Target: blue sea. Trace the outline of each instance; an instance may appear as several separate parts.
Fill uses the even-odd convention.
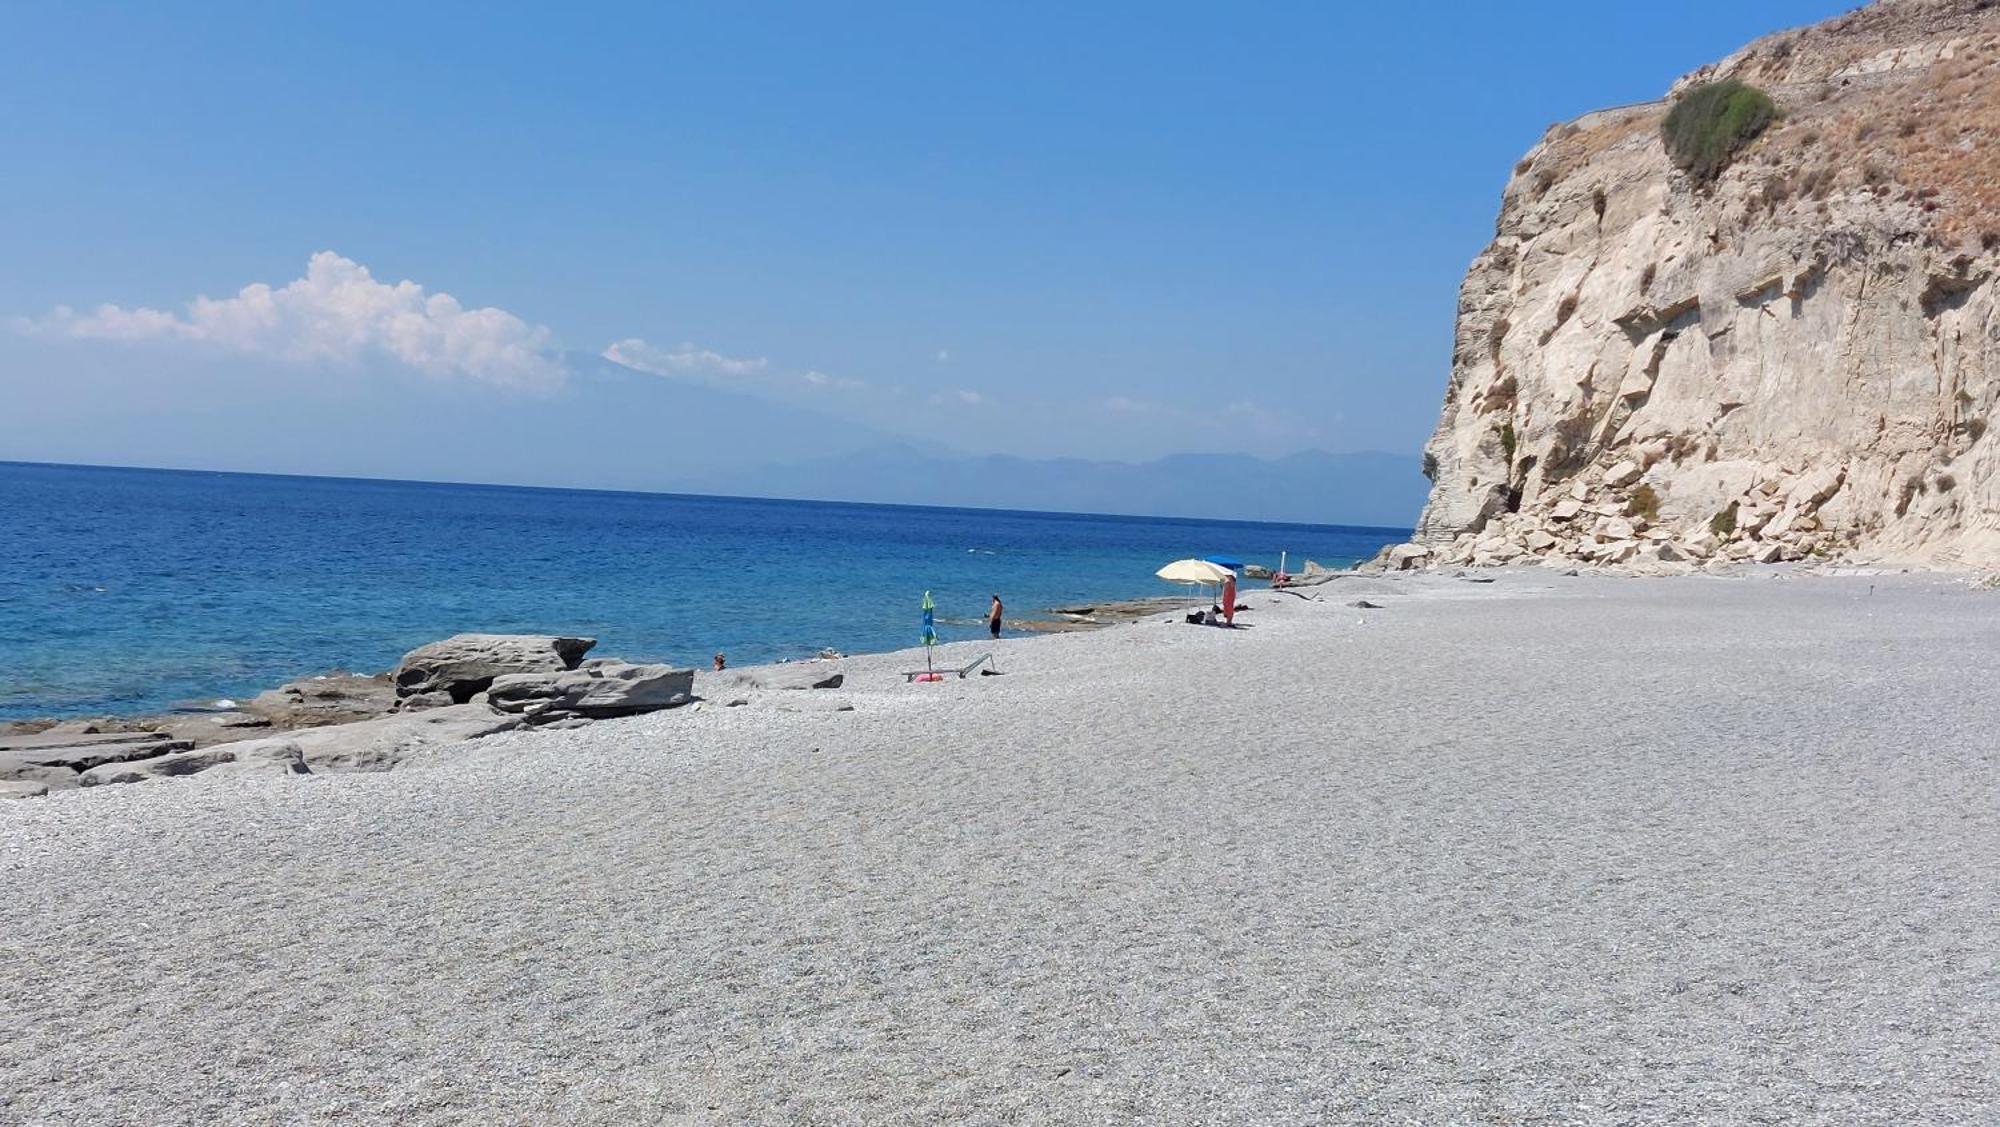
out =
[[[944,641],[977,635],[990,593],[1002,596],[1010,616],[1041,617],[1048,607],[1174,592],[1152,572],[1174,558],[1223,554],[1276,566],[1283,550],[1295,569],[1308,557],[1331,567],[1367,557],[1408,530],[833,503],[0,462],[0,717],[153,713],[247,696],[290,679],[333,669],[384,671],[413,646],[462,631],[564,633],[598,637],[595,655],[702,665],[719,649],[736,665],[808,656],[827,646],[854,653],[917,645],[921,595],[934,591]]]

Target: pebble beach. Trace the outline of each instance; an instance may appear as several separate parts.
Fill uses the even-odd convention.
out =
[[[782,666],[701,674],[700,705],[566,731],[503,733],[381,773],[169,779],[0,805],[0,1123],[241,1123],[1598,1123],[1978,1124],[2000,1116],[2000,594],[1942,575],[1570,576],[1534,569],[1340,579],[1299,596],[1249,590],[1240,630],[1193,627],[1164,614],[1094,632],[942,647],[940,667],[990,651],[1003,675],[906,685],[922,651],[842,659],[839,690],[787,690]]]

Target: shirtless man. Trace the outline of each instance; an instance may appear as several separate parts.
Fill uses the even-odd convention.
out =
[[[991,636],[997,640],[1001,634],[1003,614],[1003,605],[999,595],[993,594],[988,617],[988,623]]]

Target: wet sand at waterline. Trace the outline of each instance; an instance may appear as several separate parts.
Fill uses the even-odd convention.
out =
[[[449,748],[393,773],[175,779],[57,794],[0,808],[0,1120],[11,1122],[741,1123],[1050,1122],[1975,1123],[2000,1113],[2000,595],[1945,576],[1572,577],[1521,569],[1482,585],[1442,576],[1334,581],[1316,602],[1255,590],[1235,632],[1156,618],[1089,633],[945,647],[940,666],[992,651],[1005,675],[908,686],[922,652],[844,659],[840,690],[752,688],[764,670],[702,676],[704,705],[571,731],[518,733]]]

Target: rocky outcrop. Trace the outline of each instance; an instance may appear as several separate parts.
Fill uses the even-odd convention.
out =
[[[499,712],[520,715],[530,723],[539,724],[572,718],[603,719],[654,711],[686,703],[692,695],[694,671],[661,665],[641,665],[607,660],[564,672],[511,674],[495,678],[487,692],[490,706]]]
[[[592,638],[556,636],[480,634],[461,634],[420,647],[405,655],[392,675],[397,695],[405,699],[441,694],[452,703],[463,704],[488,688],[497,677],[512,674],[558,672],[576,669],[587,651],[596,644]]]
[[[291,682],[259,694],[243,707],[243,712],[272,726],[286,729],[338,724],[378,716],[390,710],[396,702],[396,687],[388,677],[335,672]],[[229,726],[247,726],[238,722]]]
[[[1541,559],[1664,567],[1842,557],[1974,566],[2000,564],[2000,438],[1990,433],[2000,376],[2000,5],[1964,0],[1889,0],[1824,24],[1765,38],[1677,85],[1733,76],[1769,92],[1783,115],[1710,184],[1695,183],[1668,160],[1659,129],[1671,100],[1595,113],[1552,130],[1519,162],[1505,191],[1495,239],[1474,263],[1461,289],[1450,388],[1425,463],[1435,485],[1413,543],[1382,558],[1392,568]]]
[[[88,725],[60,725],[42,732],[0,735],[0,781],[21,782],[58,790],[76,787],[80,775],[101,765],[149,758],[187,751],[193,747],[192,742],[149,731],[123,732],[96,732]]]
[[[421,647],[406,657],[393,678],[335,674],[301,680],[259,695],[243,711],[138,720],[31,722],[0,730],[0,798],[37,797],[58,790],[195,775],[213,777],[252,772],[283,774],[388,770],[440,749],[529,725],[571,726],[678,706],[692,700],[694,671],[608,660],[578,663],[594,642],[588,638],[470,634]],[[284,734],[244,740],[245,726],[281,730]],[[405,710],[426,697],[429,707]]]
[[[105,764],[83,772],[78,782],[83,787],[144,781],[150,779],[200,774],[210,778],[247,773],[308,774],[302,750],[297,742],[279,737],[217,745],[196,750],[187,750],[145,759]]]
[[[348,724],[301,730],[287,737],[300,747],[305,765],[313,772],[389,770],[425,751],[518,728],[519,719],[501,715],[486,704],[466,704],[382,717]]]

